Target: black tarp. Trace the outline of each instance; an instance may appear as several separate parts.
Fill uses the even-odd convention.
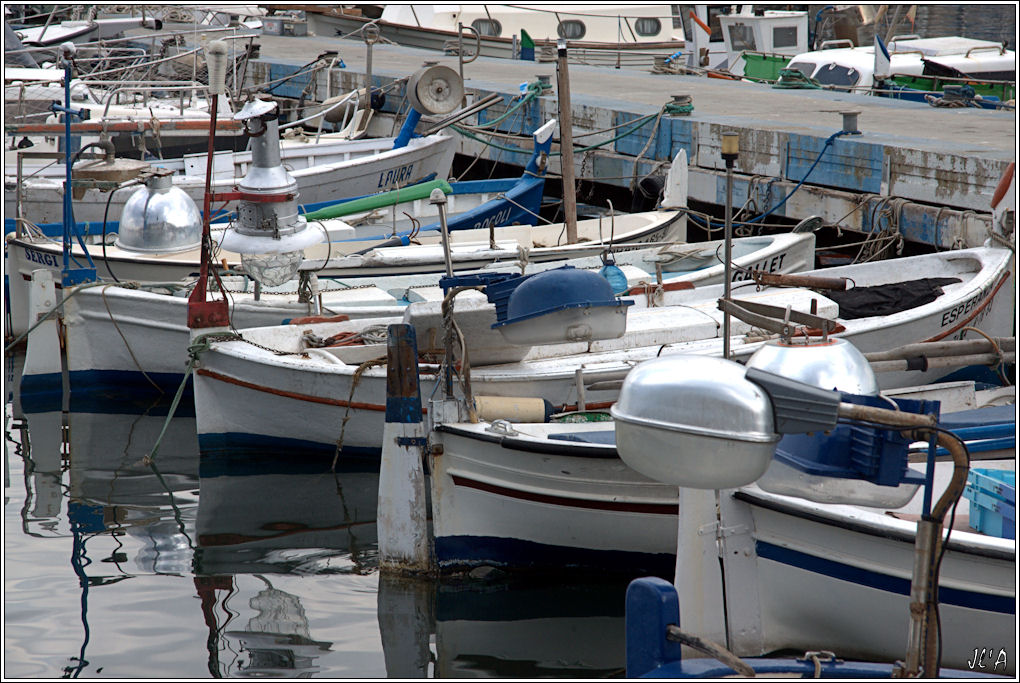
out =
[[[961,282],[960,278],[923,278],[915,280],[864,287],[857,287],[841,292],[826,292],[827,296],[839,305],[839,317],[848,320],[881,315],[887,315],[911,309],[932,302],[943,294],[942,286]]]

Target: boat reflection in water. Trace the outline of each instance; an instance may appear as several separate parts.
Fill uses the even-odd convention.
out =
[[[333,471],[330,459],[310,459],[222,449],[202,452],[200,467],[200,502],[197,521],[196,585],[210,632],[210,671],[242,676],[306,677],[322,670],[316,660],[331,650],[332,643],[313,639],[301,597],[275,587],[273,575],[372,574],[376,563],[375,518],[378,476],[369,465],[363,471],[347,462],[343,471]],[[236,625],[245,596],[251,615],[243,628]],[[230,662],[219,661],[221,653],[236,653]]]
[[[70,563],[80,591],[81,642],[63,672],[76,677],[90,668],[87,652],[92,634],[109,628],[103,600],[98,601],[99,628],[90,627],[90,590],[100,589],[105,598],[113,597],[102,589],[129,578],[187,573],[191,571],[198,476],[198,449],[194,415],[184,415],[167,422],[169,399],[141,404],[109,400],[93,394],[67,396],[15,395],[19,400],[13,401],[11,431],[18,431],[14,453],[23,459],[25,496],[21,511],[22,530],[26,536],[59,540],[70,539]],[[97,637],[92,647],[104,657],[106,641]],[[152,452],[157,442],[163,449],[158,455]],[[52,567],[39,567],[43,574]]]
[[[204,670],[211,676],[340,677],[598,677],[620,673],[624,665],[624,584],[513,578],[491,569],[444,579],[399,579],[379,575],[376,523],[378,465],[343,459],[334,473],[331,458],[312,460],[298,453],[280,453],[265,459],[249,452],[198,452],[194,415],[179,414],[167,423],[168,401],[143,406],[76,396],[65,413],[60,404],[23,396],[10,423],[8,458],[22,458],[24,475],[14,475],[11,486],[24,486],[24,503],[19,502],[22,533],[32,541],[19,545],[59,563],[33,569],[18,561],[7,568],[26,585],[34,570],[52,573],[56,582],[10,598],[44,600],[43,591],[71,595],[70,612],[54,611],[67,626],[60,645],[68,657],[57,665],[70,675],[85,675],[99,671],[147,671],[132,668],[156,642],[183,642],[197,636],[206,652],[178,664],[192,676]],[[144,459],[160,443],[151,463]]]
[[[135,568],[142,573],[189,572],[191,567],[191,541],[198,480],[198,449],[194,416],[182,415],[166,423],[170,400],[141,403],[113,402],[91,395],[74,398],[67,413],[60,410],[60,401],[23,400],[22,453],[26,463],[26,524],[54,533],[65,524],[61,520],[62,500],[67,497],[67,520],[73,533],[128,535],[138,540],[131,548],[125,545],[114,554],[122,561],[133,547]],[[161,446],[153,458],[148,457],[157,443]]]
[[[429,677],[446,678],[495,677],[529,678],[544,677],[593,677],[622,676],[625,657],[624,624],[624,603],[625,583],[565,580],[561,577],[515,578],[493,569],[485,578],[466,576],[462,580],[446,579],[441,582],[380,575],[378,614],[388,677],[402,678]]]

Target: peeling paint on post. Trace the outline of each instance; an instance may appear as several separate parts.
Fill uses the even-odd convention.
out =
[[[426,441],[422,415],[418,376],[416,339],[413,327],[405,324],[388,326],[387,357],[387,400],[379,483],[377,521],[380,561],[380,570],[404,573],[427,573],[433,570],[431,546],[427,525],[427,504],[423,458]]]

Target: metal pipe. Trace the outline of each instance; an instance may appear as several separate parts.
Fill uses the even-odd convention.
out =
[[[721,156],[726,166],[726,191],[724,245],[724,293],[723,298],[726,302],[730,301],[732,282],[732,204],[733,166],[739,151],[739,135],[734,131],[724,131],[721,136]],[[730,343],[731,321],[729,312],[724,308],[723,323],[723,358],[730,359]]]
[[[728,301],[731,297],[732,259],[732,187],[733,183],[732,164],[728,163],[726,170],[726,191],[724,245],[724,299]],[[730,313],[724,310],[723,321],[723,358],[729,359],[731,347],[730,340],[731,324]]]
[[[924,516],[918,523],[915,541],[915,549],[910,600],[910,626],[906,656],[904,666],[906,677],[938,678],[938,635],[936,617],[937,602],[934,597],[938,587],[938,558],[941,552],[943,521],[950,507],[958,500],[965,490],[969,468],[968,455],[966,449],[957,438],[949,434],[938,432],[937,443],[948,451],[954,462],[954,470],[949,484],[933,508],[930,516]]]

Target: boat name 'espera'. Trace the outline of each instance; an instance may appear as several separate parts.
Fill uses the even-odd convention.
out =
[[[771,259],[767,258],[760,262],[751,266],[749,271],[739,271],[734,274],[732,280],[737,281],[750,280],[750,271],[755,271],[772,273],[781,271],[785,257],[788,254],[784,253],[774,256]]]
[[[381,188],[406,181],[411,179],[414,164],[412,163],[395,169],[391,169],[384,172],[380,172],[379,176],[378,187]]]
[[[44,265],[54,267],[60,267],[60,263],[58,258],[56,255],[24,248],[26,258],[31,261]]]
[[[990,295],[991,291],[995,286],[997,282],[991,282],[983,287],[981,291],[973,296],[965,302],[959,304],[952,309],[943,314],[941,326],[944,327],[953,323],[963,316],[967,315]]]

